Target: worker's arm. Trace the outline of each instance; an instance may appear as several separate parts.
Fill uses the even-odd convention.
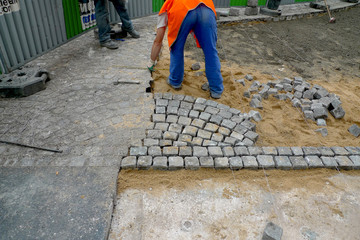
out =
[[[148,65],[149,70],[152,71],[153,71],[153,67],[155,66],[156,59],[157,59],[160,53],[164,36],[165,35],[166,27],[161,27],[157,29],[156,37],[153,43],[152,49],[151,51],[150,62]]]

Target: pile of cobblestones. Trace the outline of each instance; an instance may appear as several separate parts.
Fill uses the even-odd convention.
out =
[[[170,93],[154,93],[155,109],[152,117],[153,125],[147,129],[145,140],[144,138],[141,146],[130,147],[129,156],[124,157],[121,161],[121,169],[157,169],[166,170],[212,168],[221,169],[225,168],[238,169],[256,169],[260,168],[295,169],[317,168],[321,167],[345,169],[360,169],[360,147],[258,147],[254,146],[258,137],[256,129],[255,119],[259,120],[259,114],[242,113],[238,110],[211,100],[181,95],[174,95]]]
[[[304,80],[300,77],[295,77],[294,79],[286,78],[282,79],[284,80],[270,81],[266,84],[262,84],[258,81],[253,81],[253,82],[248,90],[244,92],[244,96],[251,99],[250,106],[256,108],[262,109],[262,99],[267,99],[272,96],[280,100],[285,100],[289,99],[294,107],[301,109],[306,119],[316,121],[318,126],[326,126],[326,121],[329,112],[335,119],[340,119],[345,116],[345,112],[341,105],[342,103],[337,95],[333,93],[329,93],[324,87],[316,84],[312,86],[312,85]],[[321,132],[323,136],[327,135],[327,128],[321,128],[315,131]],[[250,75],[246,75],[244,78],[251,82],[254,78]],[[243,78],[242,79],[237,81],[245,86]]]

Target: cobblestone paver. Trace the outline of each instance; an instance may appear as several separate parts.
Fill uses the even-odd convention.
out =
[[[285,170],[296,169],[321,168],[354,169],[360,169],[360,148],[352,146],[346,147],[266,147],[255,146],[258,136],[256,132],[256,124],[250,119],[248,114],[213,101],[200,98],[195,99],[191,96],[175,95],[168,93],[154,93],[155,106],[152,118],[155,124],[150,124],[146,131],[146,137],[143,141],[143,146],[134,146],[129,149],[133,169],[140,165],[133,164],[133,156],[144,162],[144,156],[148,154],[147,163],[153,162],[153,169],[162,169],[175,170],[184,168],[194,170],[201,168],[229,169],[238,170],[243,168],[248,169],[281,169]],[[167,111],[174,106],[186,106],[189,111],[187,115],[180,115],[178,111]],[[121,167],[129,168],[129,157],[125,157],[121,163]],[[225,118],[218,113],[225,109],[228,111]],[[200,113],[191,115],[190,111],[196,111]],[[249,134],[257,136],[249,140]],[[149,144],[157,150],[148,149]],[[167,141],[166,145],[161,145],[161,141]],[[204,113],[208,114],[206,118],[200,115]]]

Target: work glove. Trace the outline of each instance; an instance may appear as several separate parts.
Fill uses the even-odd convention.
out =
[[[147,65],[148,70],[152,73],[153,72],[155,71],[154,68],[156,64],[156,61],[154,61],[150,59],[148,64]]]

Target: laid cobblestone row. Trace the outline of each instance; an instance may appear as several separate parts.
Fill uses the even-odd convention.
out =
[[[243,113],[238,110],[211,100],[167,93],[155,93],[154,97],[156,106],[152,117],[153,123],[148,129],[145,137],[142,141],[142,146],[131,146],[129,152],[129,156],[123,158],[121,162],[121,169],[141,169],[174,170],[184,169],[195,170],[202,168],[229,169],[235,170],[244,169],[276,169],[289,170],[317,168],[350,169],[360,169],[360,147],[351,146],[347,147],[336,146],[332,147],[266,147],[254,146],[259,136],[256,132],[256,120],[250,117],[251,114]],[[188,110],[185,115],[179,111],[168,110],[174,107],[179,107]],[[297,89],[302,90],[307,88],[302,84],[296,84]],[[281,89],[281,84],[275,84],[274,88]],[[290,82],[290,79],[284,79],[285,82]],[[324,93],[319,91],[319,95]]]

